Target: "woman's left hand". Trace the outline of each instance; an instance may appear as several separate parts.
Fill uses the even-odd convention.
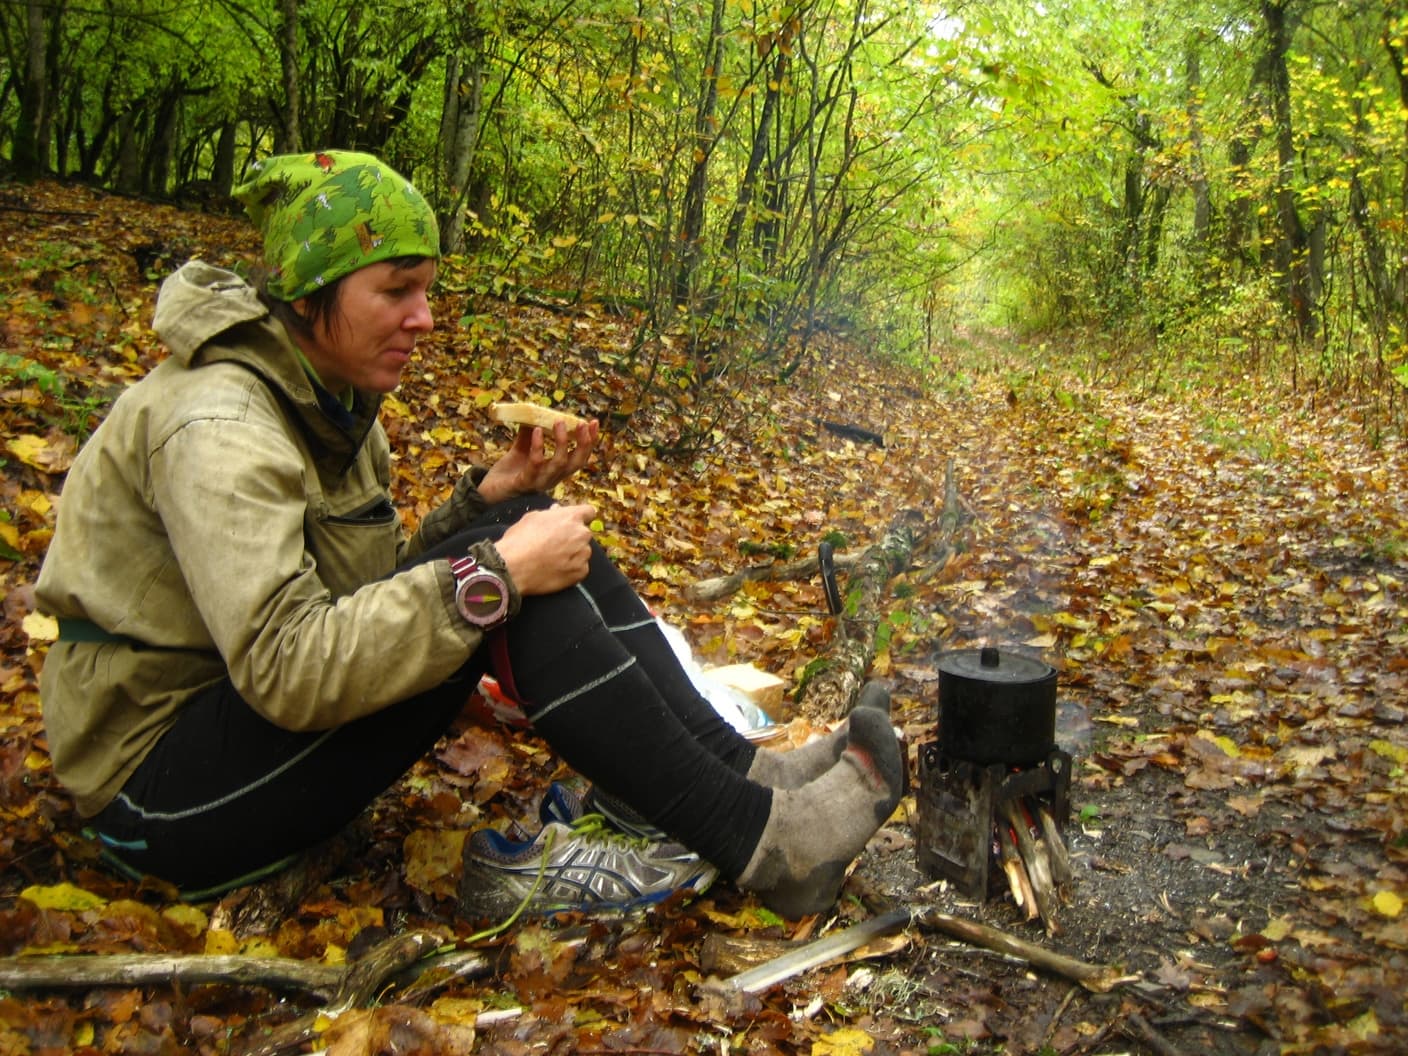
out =
[[[545,431],[540,427],[521,426],[510,450],[490,468],[478,486],[479,493],[491,504],[520,495],[537,492],[549,492],[560,482],[585,467],[589,461],[599,434],[599,422],[593,419],[569,433],[564,423],[557,423],[552,433],[552,454],[548,455]]]

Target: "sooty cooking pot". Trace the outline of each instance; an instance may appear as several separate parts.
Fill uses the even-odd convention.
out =
[[[1019,767],[1043,762],[1055,746],[1056,669],[1040,661],[1017,654],[1002,653],[993,645],[977,649],[949,651],[939,659],[939,748],[944,755],[983,765],[1001,763]]]

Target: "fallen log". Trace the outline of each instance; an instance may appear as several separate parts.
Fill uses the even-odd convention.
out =
[[[875,634],[891,578],[910,567],[918,553],[936,564],[945,564],[956,548],[956,535],[966,515],[957,493],[953,462],[949,460],[945,473],[942,507],[938,516],[912,507],[897,514],[881,539],[860,554],[834,554],[830,558],[836,568],[848,571],[842,611],[836,618],[838,630],[828,654],[811,662],[793,701],[800,715],[811,720],[832,721],[845,716],[854,701],[875,657]],[[752,566],[725,576],[702,580],[685,589],[686,597],[695,602],[717,601],[739,590],[745,582],[815,576],[821,569],[820,554],[786,563]]]
[[[849,711],[873,662],[876,653],[875,634],[883,616],[891,578],[910,567],[916,554],[940,552],[938,559],[946,562],[963,518],[951,460],[946,467],[943,506],[937,519],[919,510],[907,509],[896,516],[882,538],[863,553],[848,574],[844,596],[844,610],[837,623],[842,632],[833,637],[828,653],[810,663],[793,699],[798,711],[804,717],[829,721],[839,719]]]
[[[849,424],[822,419],[818,419],[819,424],[828,431],[846,438],[872,444],[884,448],[885,444],[883,435],[872,430]]]
[[[0,958],[0,990],[88,989],[114,986],[135,987],[210,984],[257,986],[302,992],[322,1001],[321,1007],[273,1030],[252,1023],[249,1038],[239,1052],[244,1056],[270,1056],[304,1046],[330,1020],[347,1011],[370,1004],[388,985],[407,985],[407,993],[423,994],[459,978],[479,978],[493,971],[490,958],[477,951],[454,951],[427,957],[442,941],[430,933],[416,932],[385,939],[359,959],[341,967],[288,958],[149,954],[19,956]]]
[[[0,959],[0,990],[87,989],[101,987],[136,987],[219,983],[303,992],[324,1001],[334,998],[346,974],[346,968],[288,958],[223,955],[115,954],[97,955],[76,954],[8,957]]]
[[[820,567],[818,555],[786,562],[750,566],[727,575],[699,581],[686,588],[685,595],[689,600],[699,602],[715,601],[734,594],[747,582],[755,581],[809,578],[817,573]],[[842,569],[852,568],[861,558],[860,554],[838,554],[833,557],[836,567]]]

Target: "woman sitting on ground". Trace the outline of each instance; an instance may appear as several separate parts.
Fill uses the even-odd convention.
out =
[[[727,724],[694,688],[644,604],[590,535],[591,505],[555,505],[544,493],[588,464],[599,427],[557,428],[549,456],[541,428],[523,428],[500,461],[468,473],[408,539],[390,499],[389,445],[376,413],[432,324],[429,296],[440,256],[435,214],[409,181],[369,155],[335,151],[268,158],[235,193],[263,233],[266,274],[258,290],[233,273],[193,260],[164,281],[154,324],[171,355],[118,400],[72,466],[36,594],[61,627],[41,675],[44,718],[56,772],[115,864],[167,879],[197,898],[268,873],[345,826],[444,735],[485,671],[522,703],[535,731],[577,772],[695,853],[659,844],[636,849],[635,889],[582,892],[581,902],[649,900],[678,887],[701,887],[718,870],[785,916],[819,912],[835,899],[846,868],[900,799],[903,761],[885,708],[860,709],[832,735],[791,753],[759,750]],[[465,867],[483,885],[522,872],[523,860],[498,843],[469,840]],[[549,857],[548,881],[593,854],[596,836],[564,826]]]

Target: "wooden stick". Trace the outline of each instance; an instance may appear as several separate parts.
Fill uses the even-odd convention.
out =
[[[1059,934],[1059,926],[1056,920],[1055,896],[1049,866],[1037,846],[1026,821],[1014,801],[1008,800],[1002,806],[1002,815],[1010,826],[1016,840],[1019,855],[1026,868],[1038,912],[1049,935]]]
[[[1027,921],[1036,919],[1040,913],[1030,878],[1015,844],[1010,826],[1000,818],[996,824],[1000,851],[999,858],[1018,908],[1024,911]]]
[[[347,967],[336,993],[326,1006],[270,1030],[255,1020],[247,1030],[248,1036],[243,1047],[232,1049],[241,1056],[272,1056],[295,1049],[300,1049],[322,1032],[329,1021],[351,1010],[369,1005],[388,979],[419,960],[425,951],[438,941],[429,933],[411,933],[386,940],[375,947],[365,956]],[[489,959],[480,956],[477,974],[488,974]],[[444,982],[470,974],[462,965],[460,970],[445,977]]]
[[[965,942],[1022,959],[1037,968],[1051,972],[1078,984],[1093,993],[1106,993],[1118,985],[1135,980],[1137,976],[1122,975],[1113,967],[1083,962],[1033,944],[989,926],[949,915],[933,909],[915,911],[914,922],[921,927],[940,932]]]
[[[1074,876],[1066,843],[1050,809],[1046,804],[1037,802],[1037,816],[1050,853],[1053,880],[1059,885],[1066,885],[1073,881]]]
[[[910,914],[908,910],[899,909],[788,951],[780,956],[757,967],[732,976],[722,983],[725,988],[742,992],[757,993],[813,967],[827,962],[852,951],[880,936],[910,923]]]
[[[302,991],[324,1000],[332,999],[345,976],[345,968],[284,958],[148,954],[53,955],[0,958],[0,990],[79,989],[109,986],[161,986],[177,982],[186,984],[225,983]]]
[[[1157,1032],[1142,1015],[1136,1012],[1131,1012],[1126,1020],[1133,1030],[1125,1033],[1130,1033],[1147,1044],[1160,1056],[1183,1056],[1182,1051]]]

